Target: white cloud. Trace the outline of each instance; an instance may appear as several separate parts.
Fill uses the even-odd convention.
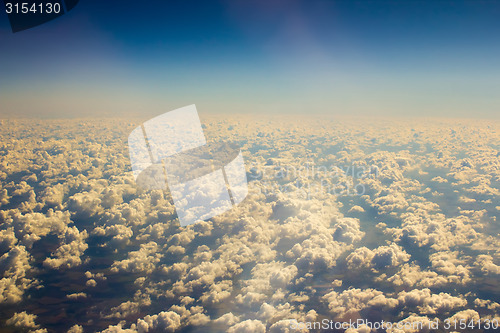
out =
[[[83,299],[87,298],[87,294],[83,292],[78,292],[80,293],[75,293],[66,295],[66,298],[73,300],[82,299],[83,297]]]
[[[149,243],[141,245],[139,250],[129,252],[128,258],[121,261],[116,261],[112,264],[111,271],[115,273],[119,271],[136,272],[143,272],[149,274],[156,269],[156,265],[159,261],[162,256],[158,251],[159,250],[158,245],[154,242],[149,242]]]
[[[239,317],[234,315],[232,312],[228,312],[213,321],[213,322],[217,324],[221,324],[225,326],[232,326],[239,322]]]
[[[411,256],[399,246],[394,243],[388,246],[381,246],[373,250],[363,247],[357,249],[349,255],[346,259],[349,269],[353,269],[365,267],[372,267],[378,269],[389,267],[397,267],[410,260]]]
[[[81,257],[87,249],[88,245],[85,241],[88,236],[86,230],[79,232],[77,228],[73,226],[72,228],[67,228],[65,234],[61,237],[64,239],[63,244],[52,253],[53,258],[48,258],[43,262],[44,266],[54,269],[62,268],[66,269],[78,266],[82,263]]]
[[[83,327],[79,325],[75,325],[71,327],[67,332],[68,333],[84,333]]]
[[[7,325],[11,325],[17,328],[22,328],[27,329],[25,328],[31,329],[29,328],[35,329],[40,327],[35,322],[37,316],[33,314],[29,314],[25,311],[22,312],[18,313],[16,313],[9,319],[6,322]]]
[[[271,173],[261,179],[249,170],[250,192],[247,199],[233,209],[210,220],[179,229],[168,190],[141,191],[134,183],[123,139],[136,124],[113,120],[79,126],[76,121],[63,121],[60,129],[33,124],[17,124],[20,134],[28,125],[31,133],[41,134],[3,141],[0,176],[0,263],[4,273],[0,283],[1,302],[15,305],[17,313],[24,311],[22,299],[29,296],[34,302],[49,289],[37,284],[38,274],[48,286],[53,284],[51,269],[64,269],[62,280],[56,282],[74,299],[87,295],[86,302],[71,302],[80,313],[71,331],[78,332],[88,325],[90,319],[81,308],[91,305],[92,313],[101,314],[101,321],[93,318],[93,323],[108,332],[148,332],[171,330],[270,331],[287,332],[289,320],[313,321],[319,318],[348,315],[356,316],[382,311],[390,320],[429,321],[425,314],[445,317],[470,315],[472,308],[491,317],[498,309],[494,290],[477,283],[478,278],[493,279],[499,274],[499,236],[491,232],[497,213],[498,192],[494,187],[500,179],[493,123],[486,126],[473,124],[382,122],[346,124],[321,120],[316,126],[307,118],[297,126],[296,120],[280,119],[278,126],[266,117],[251,120],[217,118],[207,125],[207,135],[241,142],[248,166]],[[345,189],[354,183],[364,185],[362,196],[333,193],[313,186],[321,184]],[[305,164],[328,167],[332,174],[305,174]],[[120,287],[117,298],[110,297],[103,301],[99,293]],[[366,170],[369,177],[353,176],[352,167]],[[286,177],[277,179],[274,172],[287,169],[293,171]],[[34,286],[40,286],[40,292],[29,293]],[[163,310],[162,304],[174,304]],[[227,130],[231,125],[239,130]]]
[[[257,320],[246,320],[241,322],[230,327],[227,331],[229,333],[265,333],[266,331],[266,326],[261,322]]]
[[[484,273],[490,275],[500,275],[500,266],[495,264],[494,261],[493,257],[489,255],[479,255],[476,260],[476,267],[477,267]]]
[[[0,257],[0,269],[3,273],[3,277],[0,281],[0,303],[16,303],[20,302],[25,291],[26,290],[36,285],[38,281],[28,278],[27,274],[32,271],[32,267],[30,265],[31,257],[24,246],[20,245],[17,245]]]
[[[156,330],[164,332],[175,332],[181,325],[181,317],[177,313],[170,311],[163,311],[158,314],[154,315],[149,315],[137,321],[137,330],[139,333],[148,332],[151,330]]]
[[[373,289],[360,289],[353,288],[340,292],[332,291],[321,298],[327,303],[329,311],[336,316],[343,317],[350,314],[357,313],[367,308],[373,307],[389,309],[396,307],[399,303],[396,299],[385,296],[383,292]]]
[[[442,292],[438,294],[431,293],[430,289],[426,288],[424,289],[415,289],[408,292],[403,291],[398,294],[398,299],[401,305],[408,307],[417,307],[417,308],[421,314],[430,314],[445,313],[453,310],[457,308],[461,308],[467,305],[467,302],[464,298],[452,296],[450,294]]]

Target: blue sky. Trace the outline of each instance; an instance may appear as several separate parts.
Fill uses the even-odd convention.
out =
[[[326,1],[306,0],[150,1],[146,3],[110,0],[105,2],[82,0],[71,12],[42,26],[14,34],[10,31],[6,14],[0,14],[0,116],[80,117],[105,116],[149,116],[194,103],[201,112],[228,113],[325,113],[339,115],[468,117],[498,118],[500,105],[500,1]]]

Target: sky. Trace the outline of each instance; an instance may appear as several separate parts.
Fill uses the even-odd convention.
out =
[[[0,117],[122,117],[129,116],[148,117],[190,104],[196,104],[200,112],[214,113],[277,114],[305,114],[312,113],[341,115],[418,117],[498,118],[500,106],[500,1],[304,1],[300,0],[152,1],[147,2],[82,0],[72,11],[46,24],[17,33],[11,32],[6,13],[0,13]]]

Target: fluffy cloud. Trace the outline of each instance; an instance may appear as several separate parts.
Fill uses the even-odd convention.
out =
[[[209,290],[204,293],[200,298],[201,302],[205,305],[213,305],[221,303],[228,299],[231,295],[233,290],[232,281],[230,280],[223,280],[223,281],[210,285]]]
[[[232,312],[229,312],[221,316],[213,321],[215,324],[219,324],[223,325],[227,327],[232,326],[239,322],[239,317],[235,316]]]
[[[399,292],[398,299],[401,304],[407,307],[412,307],[416,306],[421,314],[434,314],[442,312],[448,312],[452,310],[466,306],[467,302],[464,298],[451,296],[450,294],[444,293],[435,294],[431,293],[430,289],[427,288],[423,289],[415,289],[408,292],[405,291]]]
[[[479,255],[476,262],[476,266],[484,273],[490,275],[500,275],[500,266],[495,264],[494,261],[493,257],[489,255]]]
[[[75,293],[66,295],[67,298],[71,300],[74,300],[87,298],[87,294],[82,292],[78,293]]]
[[[407,288],[415,286],[424,287],[440,287],[447,284],[455,281],[451,279],[451,277],[444,276],[432,271],[426,270],[424,271],[417,265],[413,263],[411,264],[405,264],[400,268],[398,272],[393,275],[389,277],[385,274],[382,274],[377,280],[384,281],[388,281],[392,283],[396,286],[403,286]]]
[[[158,249],[158,245],[154,242],[149,242],[149,243],[141,245],[139,250],[130,252],[128,258],[121,261],[115,261],[111,267],[111,271],[115,273],[122,270],[129,272],[143,272],[149,275],[156,267],[156,263],[158,263],[161,257],[161,253],[157,253]]]
[[[291,320],[309,322],[326,317],[357,317],[383,312],[384,320],[413,322],[434,320],[424,315],[443,318],[474,316],[473,310],[491,317],[498,309],[493,282],[499,273],[498,234],[494,234],[498,199],[498,131],[493,123],[483,123],[382,121],[346,123],[307,119],[273,122],[267,117],[253,119],[209,118],[205,128],[208,137],[229,139],[240,143],[248,169],[249,189],[248,198],[228,212],[203,222],[180,229],[169,190],[144,191],[137,187],[131,173],[125,141],[129,131],[138,125],[138,121],[108,120],[102,121],[16,122],[0,130],[0,207],[0,264],[3,274],[0,284],[1,303],[13,304],[18,315],[27,309],[23,297],[30,297],[30,304],[43,303],[54,285],[68,293],[60,301],[70,303],[78,315],[64,329],[74,332],[85,330],[112,332],[146,332],[187,330],[247,332],[287,332]],[[60,329],[43,318],[51,330]],[[71,301],[87,295],[85,302]],[[208,193],[195,193],[200,199]],[[367,333],[367,327],[356,330]]]
[[[16,313],[9,319],[6,322],[7,325],[11,325],[17,328],[31,329],[35,329],[40,327],[35,322],[37,316],[33,314],[29,314],[25,311],[18,313]]]
[[[387,233],[391,233],[400,241],[409,242],[421,247],[428,246],[437,251],[449,250],[454,247],[459,246],[468,245],[472,243],[480,236],[476,228],[481,227],[468,217],[462,215],[454,218],[447,218],[441,214],[436,214],[432,215],[428,211],[419,209],[414,212],[405,213],[402,216],[404,220],[401,228],[388,228]]]
[[[411,256],[399,246],[393,243],[389,246],[381,246],[373,250],[363,247],[357,249],[346,258],[347,264],[350,269],[355,269],[359,267],[372,267],[378,269],[389,267],[397,267],[410,260]]]
[[[7,221],[7,225],[12,226],[18,238],[26,247],[31,248],[35,242],[50,234],[60,235],[60,234],[65,232],[68,226],[71,222],[69,212],[55,211],[50,208],[46,214],[38,213],[37,212],[33,213],[21,214],[18,212],[11,213]]]
[[[180,327],[181,323],[181,317],[177,313],[170,311],[165,312],[160,312],[159,314],[150,316],[149,315],[137,321],[137,330],[139,333],[148,332],[152,330],[158,330],[164,332],[174,332]]]
[[[396,299],[386,297],[383,292],[373,289],[366,289],[364,290],[353,288],[340,292],[333,291],[323,296],[323,300],[327,303],[328,308],[331,313],[339,317],[343,317],[355,313],[359,313],[360,311],[371,307],[384,308],[388,309],[396,307],[399,303]]]
[[[6,252],[16,244],[18,240],[17,239],[14,232],[14,229],[15,228],[11,227],[3,230],[0,230],[0,251],[2,252]]]
[[[93,191],[89,192],[83,192],[75,194],[69,198],[67,204],[68,210],[72,212],[75,218],[83,219],[87,219],[92,217],[102,212],[101,200],[99,193]]]
[[[470,309],[466,309],[468,310],[461,311],[456,313],[452,316],[449,318],[450,322],[455,322],[455,320],[459,323],[463,321],[464,321],[468,324],[472,321],[474,321],[474,323],[478,323],[480,319],[480,317],[479,313],[474,310]]]
[[[276,292],[280,289],[286,289],[287,285],[290,283],[297,273],[297,269],[294,265],[284,266],[284,263],[278,262],[272,262],[268,264],[258,264],[251,270],[251,278],[247,280],[239,295],[235,298],[238,302],[247,305],[252,305],[260,303],[273,293],[276,295],[280,294]]]
[[[30,263],[32,259],[25,247],[21,245],[17,245],[0,257],[0,269],[3,273],[3,277],[0,281],[0,303],[17,303],[21,301],[25,290],[36,285],[37,281],[33,279],[28,278],[27,274],[32,270]]]
[[[82,326],[78,325],[75,325],[73,326],[69,329],[67,333],[83,333],[84,331]]]
[[[227,332],[230,333],[265,333],[266,331],[266,326],[261,322],[257,320],[246,320],[242,322],[241,322],[230,327]]]
[[[63,236],[64,242],[57,250],[52,253],[53,258],[48,258],[43,262],[44,266],[55,269],[62,268],[66,268],[66,269],[78,266],[82,263],[81,257],[89,245],[84,241],[88,236],[86,231],[80,232],[75,226],[67,229]]]

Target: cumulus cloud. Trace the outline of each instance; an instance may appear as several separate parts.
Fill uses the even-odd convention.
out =
[[[230,327],[227,332],[230,333],[265,333],[266,331],[266,326],[261,322],[257,320],[246,320],[242,322],[241,322]]]
[[[414,322],[438,319],[475,317],[474,311],[492,317],[498,311],[497,290],[492,285],[499,272],[499,242],[496,227],[499,176],[496,125],[449,122],[426,123],[397,121],[344,123],[304,119],[298,127],[296,119],[273,121],[266,117],[258,119],[233,118],[207,117],[206,137],[230,139],[241,144],[248,170],[249,190],[248,198],[228,212],[181,229],[169,190],[144,191],[135,185],[124,140],[138,122],[118,120],[13,123],[9,133],[37,133],[0,141],[0,264],[3,274],[0,283],[0,302],[14,306],[20,322],[38,319],[22,312],[28,310],[23,299],[29,297],[31,304],[45,304],[54,285],[65,291],[60,301],[70,303],[78,315],[66,327],[54,326],[50,318],[43,318],[51,330],[122,332],[148,332],[190,330],[244,332],[288,332],[291,320],[310,322],[327,317],[359,318],[379,312],[384,320]],[[205,193],[191,193],[192,198],[205,199],[211,188]],[[348,332],[370,332],[368,326]],[[35,312],[40,318],[51,312]],[[394,328],[387,333],[403,333]],[[85,302],[72,301],[86,297]]]
[[[362,247],[358,248],[350,254],[349,255],[346,259],[347,263],[349,269],[354,269],[358,268],[369,267],[374,256],[374,255],[373,251],[365,247]]]
[[[499,275],[500,273],[500,266],[494,263],[494,260],[492,256],[488,255],[479,255],[476,262],[476,266],[484,273],[490,275]]]
[[[381,246],[373,250],[363,247],[357,249],[346,258],[347,264],[350,269],[355,269],[361,267],[372,267],[378,269],[389,267],[397,267],[410,260],[411,256],[399,246],[393,243],[389,246]]]
[[[87,294],[82,292],[78,293],[75,293],[66,295],[66,299],[67,298],[71,300],[74,300],[83,299],[87,298]]]
[[[84,331],[82,326],[78,325],[75,325],[71,327],[67,332],[68,333],[83,333]]]
[[[417,264],[411,263],[413,264],[405,264],[400,268],[398,272],[393,275],[388,277],[386,274],[383,274],[376,280],[381,281],[388,281],[392,283],[396,286],[403,286],[408,288],[413,286],[426,287],[441,287],[449,283],[462,283],[461,281],[457,281],[451,276],[440,275],[436,272],[427,270],[422,271],[422,269]],[[466,284],[466,281],[462,282]]]
[[[55,269],[62,268],[66,268],[66,269],[78,266],[82,263],[81,257],[89,246],[85,241],[88,236],[85,229],[82,233],[74,226],[67,229],[65,233],[62,237],[64,241],[63,244],[52,253],[52,257],[44,260],[44,266]]]
[[[18,313],[16,313],[9,319],[6,322],[7,325],[11,325],[17,328],[31,329],[35,329],[40,327],[35,322],[37,316],[33,314],[29,314],[25,311]]]
[[[158,251],[158,245],[154,242],[150,242],[146,244],[142,244],[139,250],[130,252],[128,258],[121,261],[114,262],[110,270],[115,273],[122,270],[129,272],[138,272],[151,273],[156,267],[156,263],[158,263],[162,255],[156,251]]]
[[[14,232],[14,229],[15,228],[11,227],[3,230],[0,230],[0,251],[2,252],[6,252],[16,244],[18,240],[17,239]]]
[[[26,290],[36,285],[37,280],[28,278],[27,274],[32,270],[30,263],[32,259],[25,247],[21,245],[17,245],[0,257],[0,269],[3,273],[3,277],[0,281],[0,303],[16,303],[20,302],[25,291]]]
[[[477,229],[478,227],[471,218],[461,215],[454,218],[447,218],[441,214],[431,214],[425,210],[418,210],[416,211],[403,214],[404,220],[401,228],[388,228],[386,233],[391,233],[400,241],[409,242],[421,247],[428,246],[437,251],[449,250],[454,247],[472,244],[479,236]]]
[[[470,309],[466,309],[468,310],[459,311],[449,318],[450,322],[455,322],[455,320],[459,323],[464,321],[469,324],[472,320],[474,323],[478,323],[480,319],[480,315],[477,311]]]
[[[433,294],[430,289],[427,288],[423,289],[415,289],[408,292],[404,291],[399,293],[398,298],[399,302],[406,307],[410,306],[411,307],[416,306],[421,314],[434,314],[442,312],[448,312],[457,308],[463,307],[467,305],[467,300],[461,297],[455,297],[445,293]]]
[[[79,218],[82,219],[86,218],[90,218],[102,212],[102,208],[101,203],[100,194],[95,191],[89,192],[83,192],[75,194],[69,198],[67,204],[68,210],[72,212],[75,218]]]
[[[35,242],[48,235],[51,234],[59,235],[65,232],[68,226],[71,222],[69,212],[55,211],[50,208],[46,214],[38,213],[37,212],[33,213],[22,214],[18,212],[12,212],[7,220],[7,225],[11,225],[14,230],[19,241],[28,248],[31,248]]]
[[[474,305],[477,307],[488,308],[486,309],[492,310],[496,310],[500,309],[500,304],[491,300],[485,300],[477,298],[477,299],[474,300]]]
[[[213,305],[218,304],[227,300],[231,296],[233,289],[232,280],[224,280],[217,283],[210,285],[209,290],[204,293],[200,298],[201,302],[205,305]]]
[[[227,327],[232,326],[239,322],[239,317],[234,315],[232,312],[228,312],[213,321],[215,324],[219,324],[223,325]]]
[[[354,313],[358,313],[362,310],[372,307],[383,308],[388,309],[396,307],[399,303],[396,299],[385,296],[383,292],[373,289],[366,289],[364,290],[353,288],[340,292],[332,291],[322,297],[323,301],[325,301],[331,313],[339,317],[343,317]]]
[[[276,292],[280,289],[285,289],[295,276],[297,273],[297,269],[294,265],[286,266],[280,262],[272,262],[268,264],[257,264],[251,271],[252,277],[247,280],[239,295],[235,298],[240,304],[251,305],[261,303],[272,293],[280,295]]]
[[[174,332],[180,327],[181,323],[181,317],[177,313],[170,311],[163,311],[158,314],[150,316],[149,315],[137,321],[137,331],[141,333],[144,332],[148,332],[152,330],[160,330],[164,332]]]

